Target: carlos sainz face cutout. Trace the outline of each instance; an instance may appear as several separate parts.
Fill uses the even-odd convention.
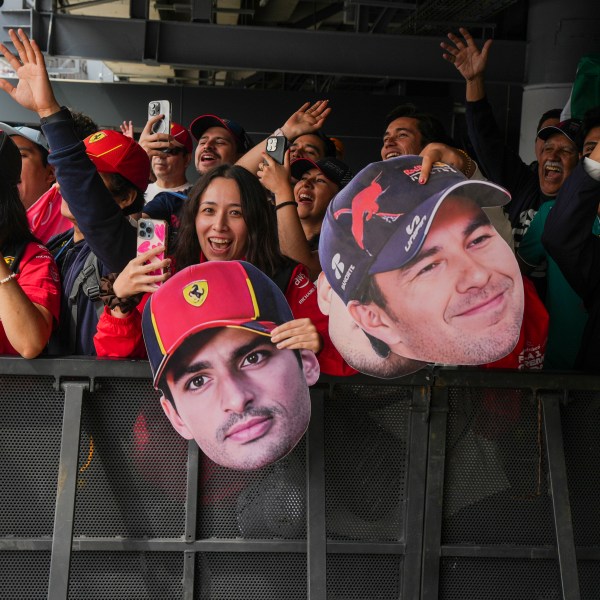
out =
[[[275,327],[292,319],[291,311],[282,293],[272,281],[252,265],[239,261],[211,261],[182,270],[152,295],[145,308],[143,319],[144,337],[154,375],[155,385],[164,393],[160,404],[174,429],[186,439],[194,439],[205,454],[217,464],[233,469],[250,470],[267,466],[288,454],[302,438],[310,420],[310,396],[308,386],[318,381],[319,367],[315,354],[309,351],[279,350],[271,341],[270,333]]]

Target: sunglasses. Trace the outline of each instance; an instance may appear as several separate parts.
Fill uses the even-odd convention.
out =
[[[186,151],[182,148],[167,148],[161,151],[164,152],[162,153],[169,155],[175,155],[182,154]]]

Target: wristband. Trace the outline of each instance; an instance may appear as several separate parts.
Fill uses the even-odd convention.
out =
[[[474,162],[465,150],[456,148],[457,152],[463,155],[467,162],[464,173],[467,178],[472,177],[476,169],[474,166]]]
[[[99,297],[102,302],[111,309],[118,307],[125,314],[132,311],[139,303],[143,296],[143,292],[127,298],[120,298],[115,295],[113,288],[113,284],[117,277],[117,273],[113,273],[101,278],[100,283],[100,292]]]
[[[70,110],[66,106],[61,106],[59,111],[48,116],[49,117],[44,117],[40,118],[40,124],[45,125],[53,123],[58,121],[62,121],[66,119],[71,121],[72,117]]]
[[[15,278],[17,276],[16,273],[10,273],[9,275],[2,279],[0,279],[0,285],[7,283],[11,280]]]
[[[295,201],[287,201],[276,205],[275,208],[276,211],[283,207],[288,206],[294,205],[296,208],[298,205],[299,204]]]
[[[272,136],[280,136],[284,137],[289,143],[289,140],[280,127],[273,132]]]

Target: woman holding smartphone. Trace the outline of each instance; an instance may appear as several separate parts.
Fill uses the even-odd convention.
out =
[[[318,309],[316,288],[309,278],[306,268],[281,254],[278,243],[275,209],[268,201],[264,189],[256,178],[241,166],[221,165],[202,176],[193,187],[181,218],[181,224],[173,257],[173,271],[206,261],[244,260],[254,265],[271,278],[285,294],[295,319],[273,330],[272,340],[279,348],[308,349],[317,353],[322,371],[329,374],[344,375],[355,373],[343,361],[329,340],[327,317]],[[167,269],[170,260],[156,261],[152,258],[162,251],[159,247],[132,260],[114,281],[111,293],[106,294],[109,307],[101,317],[95,339],[98,356],[140,357],[144,355],[140,316],[145,300],[133,311],[130,299],[120,303],[119,299],[154,291],[169,275],[150,275],[157,268]]]

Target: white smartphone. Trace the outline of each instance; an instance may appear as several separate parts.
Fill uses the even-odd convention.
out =
[[[156,100],[154,101],[150,101],[148,105],[148,119],[156,116],[162,114],[165,116],[160,120],[155,123],[152,128],[153,133],[170,133],[171,117],[171,105],[169,100]]]

